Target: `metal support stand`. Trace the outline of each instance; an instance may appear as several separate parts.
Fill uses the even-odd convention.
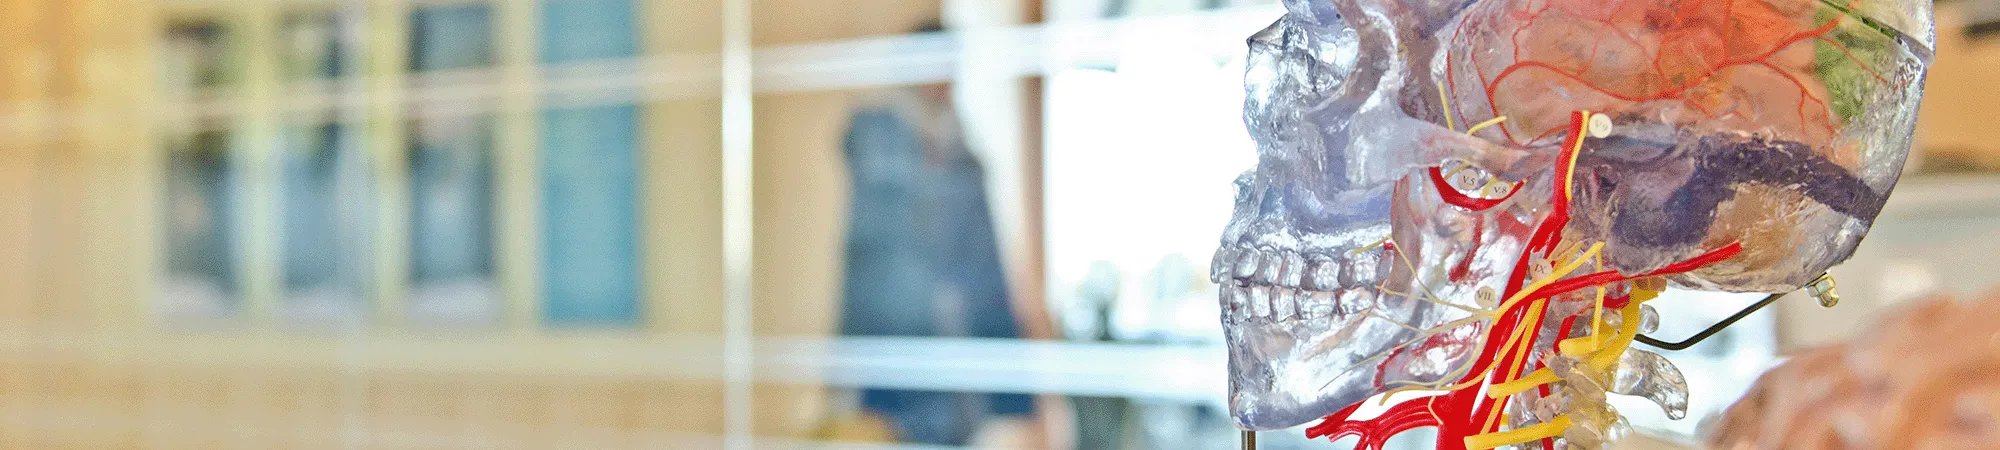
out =
[[[1256,450],[1258,446],[1256,442],[1257,437],[1255,431],[1245,430],[1241,432],[1242,450]]]
[[[1788,293],[1779,293],[1770,295],[1686,339],[1676,342],[1666,342],[1642,335],[1634,337],[1636,341],[1651,346],[1668,350],[1684,350],[1722,331],[1736,322],[1784,297]],[[1823,307],[1833,307],[1838,303],[1839,299],[1831,274],[1823,274],[1805,288]]]

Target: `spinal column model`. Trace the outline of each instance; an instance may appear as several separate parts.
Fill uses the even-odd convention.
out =
[[[1934,34],[1928,0],[1285,0],[1288,14],[1250,39],[1245,120],[1258,145],[1259,164],[1236,181],[1236,207],[1213,263],[1230,350],[1231,412],[1246,429],[1279,429],[1325,418],[1310,436],[1358,436],[1371,448],[1403,429],[1438,426],[1441,448],[1484,448],[1505,445],[1596,448],[1623,431],[1623,419],[1603,401],[1606,394],[1644,396],[1677,418],[1685,414],[1687,388],[1677,369],[1661,356],[1629,345],[1659,320],[1645,303],[1667,287],[1743,292],[1786,292],[1800,288],[1852,254],[1895,185],[1908,149]],[[1372,420],[1349,420],[1362,402],[1403,390],[1437,393],[1394,405]]]

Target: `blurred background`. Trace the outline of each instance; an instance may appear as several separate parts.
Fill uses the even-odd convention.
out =
[[[0,0],[0,329],[0,447],[13,448],[611,448],[1232,448],[1238,438],[1223,406],[1227,377],[1208,262],[1232,201],[1231,180],[1256,160],[1240,120],[1243,40],[1283,12],[1270,0]],[[1988,102],[2000,94],[2000,0],[1963,0],[1939,4],[1939,42],[1911,165],[1901,187],[1854,260],[1836,271],[1845,301],[1832,310],[1795,298],[1673,358],[1687,373],[1695,398],[1689,420],[1670,421],[1645,402],[1623,407],[1645,431],[1684,439],[1786,353],[1843,338],[1883,309],[1935,290],[1972,292],[2000,282],[2000,133]],[[1680,293],[1659,305],[1668,338],[1690,334],[1757,297]],[[1264,433],[1263,448],[1341,448],[1288,431]],[[1393,444],[1408,449],[1427,439],[1413,434]]]

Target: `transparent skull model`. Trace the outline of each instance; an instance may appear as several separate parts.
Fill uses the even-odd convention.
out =
[[[1303,425],[1393,390],[1481,391],[1480,387],[1525,379],[1529,395],[1511,398],[1463,393],[1458,412],[1476,416],[1513,406],[1510,425],[1478,419],[1461,436],[1558,421],[1533,412],[1539,405],[1609,392],[1650,397],[1671,413],[1686,402],[1677,371],[1655,354],[1614,344],[1657,318],[1638,303],[1667,285],[1706,290],[1780,292],[1797,289],[1852,254],[1890,193],[1907,153],[1933,32],[1928,1],[1700,0],[1285,0],[1287,15],[1249,39],[1245,121],[1258,145],[1259,165],[1236,180],[1236,207],[1213,262],[1230,350],[1231,412],[1245,428],[1264,430]],[[1592,371],[1566,368],[1577,361],[1598,361],[1595,389],[1554,382]],[[1563,415],[1565,425],[1617,418]],[[1591,344],[1559,348],[1558,341],[1585,337]],[[1574,446],[1604,436],[1565,436]]]

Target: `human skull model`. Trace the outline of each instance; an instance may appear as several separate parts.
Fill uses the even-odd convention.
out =
[[[1933,34],[1928,0],[1284,0],[1287,14],[1249,39],[1245,123],[1258,145],[1259,165],[1237,179],[1235,209],[1213,263],[1230,354],[1231,411],[1242,427],[1261,431],[1298,426],[1401,387],[1430,388],[1483,380],[1481,372],[1521,373],[1549,365],[1556,341],[1652,317],[1603,312],[1606,296],[1632,302],[1635,282],[1734,292],[1785,292],[1799,288],[1851,254],[1892,190],[1907,153]],[[1675,384],[1679,373],[1652,353],[1618,348],[1605,376],[1650,375],[1650,383]],[[1645,395],[1673,411],[1671,386],[1606,386],[1610,392]],[[1520,357],[1495,352],[1496,329],[1526,329]],[[1527,411],[1513,411],[1515,420],[1536,421]]]

